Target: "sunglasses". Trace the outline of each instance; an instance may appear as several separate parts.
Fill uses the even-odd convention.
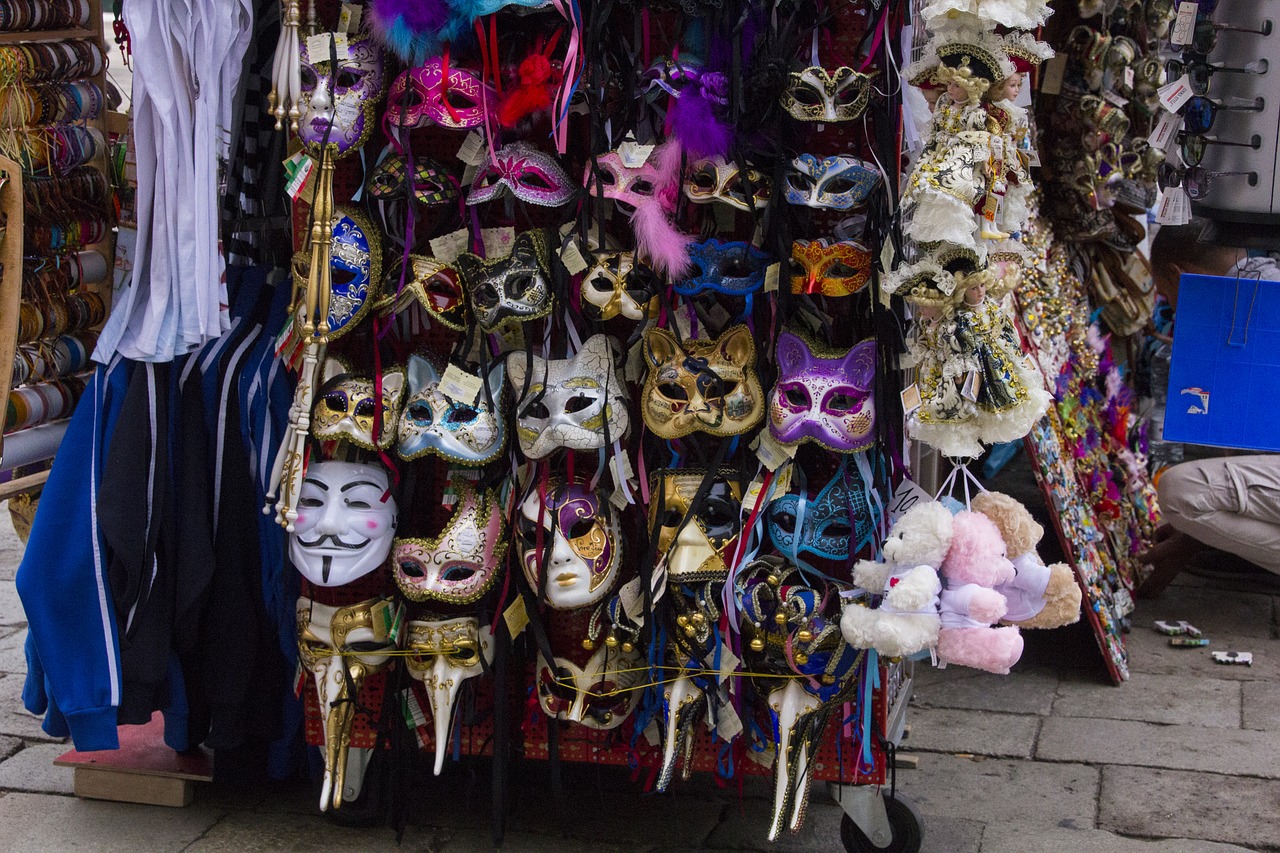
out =
[[[1219,111],[1235,111],[1258,112],[1264,110],[1264,99],[1260,96],[1245,105],[1229,105],[1224,102],[1213,101],[1203,96],[1194,96],[1187,101],[1182,110],[1183,120],[1183,129],[1190,134],[1205,134],[1212,128]]]
[[[1250,186],[1257,186],[1257,173],[1248,171],[1208,171],[1201,166],[1179,167],[1166,163],[1161,165],[1158,175],[1159,186],[1164,189],[1182,186],[1191,200],[1201,200],[1207,196],[1217,178],[1236,176],[1247,176]]]
[[[1183,132],[1178,135],[1181,157],[1184,164],[1188,166],[1196,166],[1200,164],[1209,145],[1215,145],[1250,148],[1256,150],[1261,148],[1262,139],[1260,135],[1254,134],[1249,142],[1239,142],[1227,141],[1199,134],[1194,134]]]
[[[1267,59],[1258,59],[1240,67],[1232,67],[1212,64],[1200,59],[1170,59],[1164,64],[1166,80],[1170,82],[1177,80],[1186,75],[1189,79],[1192,92],[1196,95],[1207,96],[1212,74],[1219,73],[1265,74],[1269,66]]]
[[[1220,23],[1202,18],[1196,21],[1190,47],[1194,53],[1209,54],[1216,46],[1219,32],[1224,31],[1256,34],[1268,37],[1272,31],[1272,23],[1267,19],[1260,28],[1240,27]]]

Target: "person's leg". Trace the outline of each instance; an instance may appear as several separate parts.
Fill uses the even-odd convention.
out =
[[[1280,456],[1243,456],[1204,460],[1177,465],[1164,472],[1159,483],[1159,502],[1165,518],[1176,530],[1210,546],[1235,554],[1280,575]]]

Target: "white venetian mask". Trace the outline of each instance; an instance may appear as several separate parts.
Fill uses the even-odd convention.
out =
[[[410,655],[405,660],[410,675],[424,684],[432,709],[435,740],[435,775],[440,775],[449,741],[454,707],[459,689],[463,681],[481,674],[486,666],[492,663],[494,651],[492,633],[488,626],[481,627],[475,617],[461,617],[452,619],[433,621],[412,621],[408,623]]]
[[[314,463],[307,469],[300,492],[297,518],[289,542],[289,557],[296,569],[314,585],[326,587],[343,586],[379,568],[388,556],[397,525],[397,503],[391,494],[388,473],[378,465],[333,461]]]

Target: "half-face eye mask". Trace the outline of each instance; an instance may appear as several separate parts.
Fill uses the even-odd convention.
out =
[[[460,605],[475,602],[491,588],[499,575],[508,544],[501,502],[497,494],[488,490],[481,492],[469,484],[463,482],[455,512],[440,535],[432,539],[398,539],[394,542],[392,559],[396,583],[406,598],[416,602],[435,601]]]
[[[533,489],[520,506],[519,528],[523,548],[522,563],[526,578],[533,590],[539,590],[539,577],[544,565],[547,572],[546,599],[552,608],[563,610],[575,609],[597,604],[608,595],[617,581],[622,556],[619,524],[611,504],[601,500],[597,493],[581,483],[565,483],[561,477],[550,479],[544,500],[539,489]],[[541,538],[545,556],[538,548],[540,525],[542,533]]]
[[[618,151],[608,151],[597,158],[599,172],[593,172],[591,164],[587,164],[584,179],[588,192],[594,195],[598,192],[602,197],[636,208],[643,206],[656,199],[668,213],[675,209],[676,193],[662,190],[670,185],[669,177],[654,165],[655,158],[651,156],[643,165],[633,168],[626,165]],[[597,176],[600,183],[598,191],[596,187]],[[674,188],[678,193],[678,184]]]
[[[391,491],[387,472],[380,465],[327,461],[312,463],[307,469],[302,483],[294,529],[289,538],[289,560],[301,574],[316,586],[333,587],[346,585],[381,567],[389,554],[397,523],[397,505]]]
[[[582,277],[580,289],[585,311],[590,318],[606,321],[618,316],[637,321],[656,316],[658,312],[661,283],[654,271],[644,263],[636,260],[632,252],[596,254],[593,264]]]
[[[413,190],[416,200],[426,206],[437,206],[454,201],[458,198],[460,191],[457,185],[441,165],[425,156],[415,156]],[[408,192],[407,163],[402,155],[390,153],[372,171],[367,182],[370,195],[375,199],[390,200],[406,197]]]
[[[692,203],[720,202],[742,211],[758,210],[767,207],[772,193],[772,185],[769,177],[753,168],[749,168],[744,176],[737,164],[717,156],[710,158],[703,158],[691,164],[684,185],[684,194]]]
[[[440,374],[428,359],[415,354],[410,356],[407,366],[409,388],[407,400],[399,421],[397,453],[403,459],[413,459],[432,454],[462,465],[474,466],[490,462],[500,454],[505,444],[506,412],[502,408],[505,368],[499,364],[488,373],[488,395],[482,391],[474,402],[460,402],[445,395],[440,387]],[[496,412],[491,408],[490,401],[498,408]]]
[[[540,655],[538,661],[536,680],[539,705],[546,715],[555,719],[575,722],[592,729],[606,730],[618,727],[639,703],[643,673],[638,652],[626,653],[602,644],[581,668],[567,658],[556,657],[551,665]]]
[[[515,238],[511,254],[504,258],[487,260],[469,253],[462,254],[454,261],[454,267],[459,273],[471,310],[481,328],[487,333],[494,332],[504,321],[511,320],[522,322],[548,315],[553,307],[551,284],[550,254],[545,233],[540,230],[522,232]]]
[[[498,96],[494,88],[482,82],[479,76],[473,72],[450,65],[446,87],[444,83],[443,62],[439,56],[427,61],[424,65],[401,72],[392,84],[384,116],[384,129],[391,138],[391,129],[402,125],[407,129],[419,128],[433,122],[445,128],[464,129],[480,126],[485,122],[485,103],[491,111],[498,104]]]
[[[381,671],[391,662],[396,642],[380,630],[373,610],[387,606],[385,599],[372,599],[344,607],[328,606],[303,597],[296,602],[297,633],[300,665],[312,673],[316,685],[325,740],[325,771],[320,800],[320,809],[341,808],[344,799],[354,800],[359,797],[365,771],[373,750],[350,747],[351,728],[355,717],[356,701],[366,677]]]
[[[875,530],[866,496],[845,478],[844,473],[838,473],[815,497],[798,494],[785,494],[772,500],[766,510],[766,520],[770,538],[777,550],[797,565],[804,565],[805,555],[827,560],[844,561],[869,541]]]
[[[801,240],[793,243],[792,251],[793,271],[791,278],[791,293],[796,294],[819,294],[830,297],[848,296],[860,291],[870,280],[871,252],[858,243],[850,241],[829,244],[826,240],[808,241]]]
[[[333,340],[356,326],[377,299],[381,281],[381,266],[382,248],[378,231],[362,213],[339,205],[332,234],[329,311],[328,315],[329,339]],[[292,267],[295,286],[305,290],[310,271],[310,254],[305,249],[294,255]]]
[[[650,535],[656,538],[658,555],[666,554],[668,578],[673,582],[727,579],[728,565],[741,530],[742,483],[727,472],[714,475],[704,498],[695,506],[694,501],[707,472],[693,469],[656,471],[651,480],[652,498],[649,509]]]
[[[481,627],[475,617],[461,617],[447,620],[413,621],[408,622],[408,652],[405,661],[410,676],[423,683],[432,709],[435,746],[435,774],[439,776],[449,746],[454,708],[461,683],[482,673],[492,661],[494,652],[492,634],[488,626]]]
[[[782,444],[791,445],[812,441],[839,454],[863,451],[874,443],[875,416],[874,389],[876,346],[874,339],[864,340],[845,353],[816,351],[809,342],[790,332],[782,332],[777,345],[779,375],[769,399],[769,426],[771,434]]]
[[[517,394],[524,392],[517,405],[517,434],[521,450],[530,459],[544,458],[561,446],[576,451],[596,450],[624,437],[630,428],[625,386],[617,373],[610,339],[604,335],[594,335],[584,342],[581,350],[569,359],[549,360],[521,351],[510,353],[506,360],[508,381]]]
[[[826,209],[847,210],[864,203],[880,181],[880,172],[871,164],[848,155],[837,155],[821,159],[811,154],[801,154],[793,160],[786,178],[787,184],[785,197],[788,203]]]
[[[727,329],[715,340],[678,339],[666,329],[652,328],[645,333],[644,352],[648,368],[643,391],[642,413],[645,423],[653,433],[664,439],[679,438],[698,430],[722,437],[742,434],[756,426],[763,416],[764,398],[755,365],[756,355],[754,341],[748,326],[738,325]]]
[[[745,241],[723,243],[713,238],[689,247],[689,257],[698,268],[698,273],[691,278],[674,284],[674,290],[681,295],[695,295],[708,291],[734,296],[745,296],[756,293],[764,287],[766,269],[771,261],[770,256]]]
[[[431,318],[456,331],[465,331],[469,316],[458,275],[454,269],[434,258],[410,254],[409,258],[410,270],[405,276],[404,286],[397,297],[395,292],[399,284],[400,271],[396,270],[390,273],[384,287],[385,295],[375,308],[380,314],[397,313],[417,301]]]
[[[868,103],[870,92],[870,77],[847,66],[840,66],[830,73],[821,67],[813,66],[799,72],[791,72],[789,87],[780,98],[781,105],[796,120],[814,122],[840,122],[854,120],[860,116]]]
[[[376,444],[373,438],[374,421],[380,404],[375,396],[374,383],[371,379],[347,374],[343,365],[335,359],[328,359],[325,364],[324,383],[317,392],[317,399],[312,412],[311,425],[312,436],[321,441],[345,440],[357,446],[370,450],[387,450],[395,443],[397,422],[404,392],[405,374],[403,368],[392,368],[382,375],[381,416],[381,433]]]
[[[487,158],[475,174],[467,200],[467,205],[476,205],[493,199],[508,191],[519,200],[539,206],[557,207],[565,204],[575,196],[575,189],[569,177],[553,156],[524,142],[514,142],[503,147]]]
[[[348,59],[339,60],[336,75],[332,70],[328,56],[310,57],[305,40],[301,40],[301,94],[299,108],[298,134],[302,141],[311,146],[323,145],[327,133],[329,143],[337,145],[339,156],[362,146],[374,126],[378,106],[384,87],[384,68],[380,49],[371,37],[365,36],[351,40],[348,45]]]

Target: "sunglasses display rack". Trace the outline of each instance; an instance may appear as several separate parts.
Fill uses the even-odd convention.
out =
[[[9,235],[21,262],[6,267],[0,299],[16,309],[0,311],[0,397],[7,405],[0,447],[0,499],[39,488],[47,478],[49,465],[81,392],[96,329],[105,321],[111,298],[111,271],[114,261],[112,181],[109,163],[106,92],[106,60],[100,0],[1,0],[0,5],[0,56],[5,80],[0,86],[0,149],[19,160],[19,175],[24,201],[23,229]]]

